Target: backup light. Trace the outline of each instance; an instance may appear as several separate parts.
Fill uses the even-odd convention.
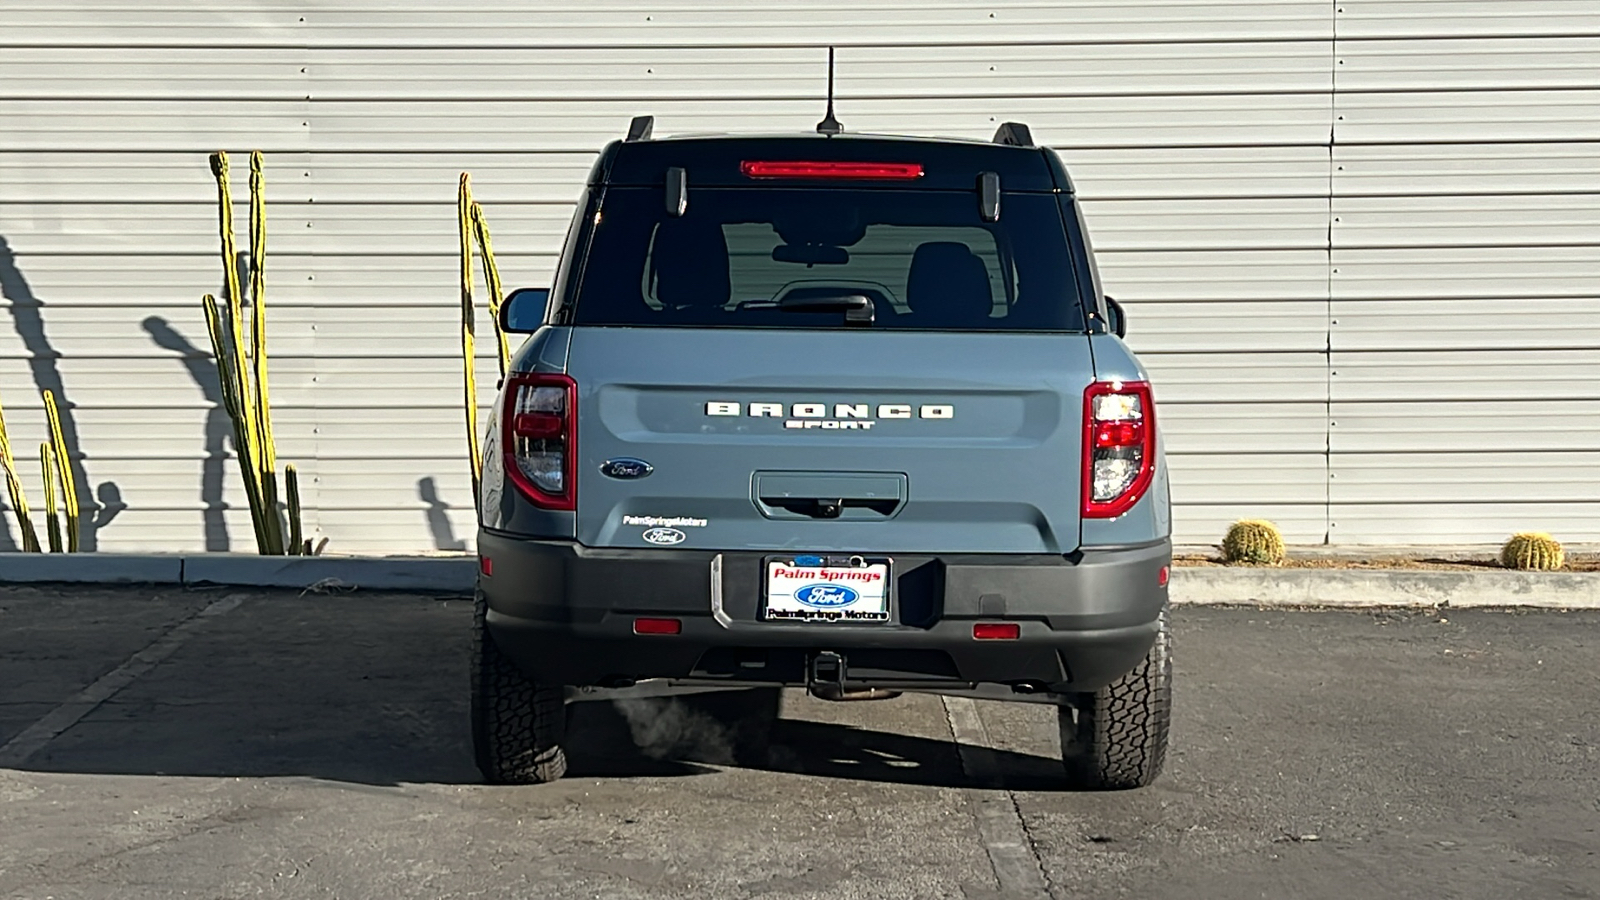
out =
[[[906,180],[920,178],[924,173],[923,165],[918,163],[845,162],[831,161],[746,161],[740,163],[741,172],[749,178],[771,178],[891,180]]]

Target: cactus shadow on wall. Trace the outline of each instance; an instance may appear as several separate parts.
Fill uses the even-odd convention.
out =
[[[76,423],[75,407],[66,391],[59,366],[59,354],[52,346],[47,335],[42,314],[43,303],[33,293],[30,285],[16,264],[15,254],[4,237],[0,237],[0,292],[27,353],[36,392],[51,391],[58,400],[62,434],[68,449],[73,476],[80,488],[80,499],[88,494],[83,488],[90,484],[85,469]],[[80,501],[80,529],[81,549],[88,552],[97,549],[97,532],[115,513],[109,516],[96,506]],[[0,528],[0,550],[17,550],[7,528]],[[96,490],[96,495],[105,495],[107,487],[120,497],[115,484],[104,482]]]
[[[439,498],[435,479],[430,475],[417,481],[419,497],[428,507],[425,514],[432,536],[435,549],[443,551],[467,551],[466,543],[456,537],[447,514],[448,506]]]
[[[161,317],[151,315],[141,323],[157,346],[178,353],[190,376],[201,390],[209,405],[204,432],[205,451],[201,482],[201,497],[203,509],[205,549],[209,552],[227,552],[230,548],[230,540],[224,514],[226,506],[223,500],[224,479],[226,474],[227,448],[232,436],[232,424],[224,408],[221,383],[211,355],[197,347]]]

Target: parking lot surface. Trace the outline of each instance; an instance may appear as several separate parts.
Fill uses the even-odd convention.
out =
[[[1556,612],[1337,612],[1182,608],[1176,613],[1176,719],[1167,773],[1153,789],[1084,795],[1062,789],[1051,708],[909,695],[888,701],[831,703],[788,693],[768,766],[728,766],[717,722],[684,703],[586,703],[574,713],[573,774],[555,785],[505,788],[479,784],[466,734],[469,601],[362,592],[333,596],[215,590],[0,588],[0,898],[314,897],[738,898],[1135,897],[1147,898],[1600,897],[1600,615]]]

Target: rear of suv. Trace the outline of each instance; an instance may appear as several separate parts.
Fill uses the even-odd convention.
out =
[[[1166,593],[1171,551],[1167,478],[1149,379],[1122,339],[1122,310],[1102,292],[1073,184],[1059,158],[1009,122],[991,143],[838,134],[647,139],[648,126],[602,151],[575,212],[551,289],[515,291],[502,309],[502,328],[528,334],[501,389],[482,466],[477,607],[472,686],[473,734],[478,765],[490,782],[521,783],[555,780],[566,771],[566,705],[577,700],[679,692],[739,692],[754,698],[793,685],[826,699],[881,697],[905,690],[1047,703],[1057,706],[1067,777],[1079,788],[1143,787],[1160,773],[1167,743],[1171,685]]]

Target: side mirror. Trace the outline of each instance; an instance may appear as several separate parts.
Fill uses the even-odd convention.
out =
[[[499,311],[499,326],[504,333],[530,334],[542,327],[551,291],[546,288],[520,288],[512,291],[506,298]]]
[[[1107,323],[1109,330],[1120,338],[1126,337],[1126,319],[1125,312],[1122,306],[1110,296],[1106,296],[1107,314]]]

